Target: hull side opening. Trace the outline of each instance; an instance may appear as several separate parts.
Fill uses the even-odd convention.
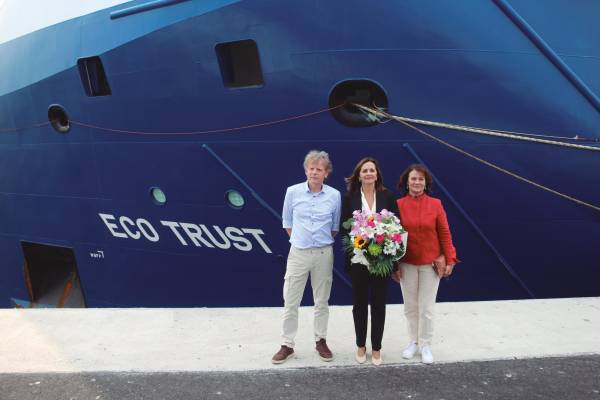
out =
[[[55,104],[51,104],[48,109],[48,119],[50,123],[54,130],[60,133],[66,133],[70,131],[71,126],[69,117],[65,109],[61,105]]]
[[[25,279],[30,298],[29,307],[84,308],[86,307],[78,272],[74,253],[71,248],[28,242],[21,242],[24,256],[24,269]]]
[[[77,63],[83,87],[87,96],[91,97],[102,96],[108,96],[112,94],[109,82],[101,59],[98,55],[93,57],[83,58],[79,59]]]
[[[331,112],[335,119],[342,124],[351,127],[369,127],[378,124],[380,121],[354,105],[358,104],[370,107],[376,107],[382,110],[387,110],[388,106],[388,98],[383,88],[376,83],[370,80],[347,80],[337,84],[331,92],[329,98],[329,107],[337,107],[333,110]],[[341,108],[337,106],[343,105]]]

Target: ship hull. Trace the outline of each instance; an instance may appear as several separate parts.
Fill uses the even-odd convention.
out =
[[[386,186],[393,189],[402,170],[414,161],[426,164],[436,177],[434,196],[443,199],[461,262],[450,280],[441,283],[438,301],[598,296],[600,274],[595,249],[600,243],[600,211],[509,176],[397,122],[364,127],[348,127],[333,117],[335,110],[311,114],[331,107],[331,95],[340,81],[369,81],[383,90],[392,114],[486,128],[571,137],[576,134],[590,139],[579,143],[598,148],[600,114],[594,101],[600,82],[593,72],[600,54],[599,36],[573,26],[559,28],[551,23],[567,11],[584,21],[599,8],[591,0],[577,11],[561,2],[550,2],[547,19],[526,2],[511,2],[585,85],[580,89],[510,19],[496,1],[482,2],[466,9],[451,3],[408,1],[365,8],[358,2],[289,1],[285,7],[271,1],[211,2],[185,1],[121,16],[118,12],[148,3],[137,0],[65,21],[0,44],[1,71],[7,79],[0,85],[0,177],[1,255],[0,306],[10,307],[16,299],[33,301],[23,242],[71,249],[86,307],[182,307],[279,306],[289,242],[279,219],[286,187],[304,180],[302,161],[308,149],[323,149],[331,155],[334,171],[327,183],[341,191],[357,160],[368,155],[380,160]],[[442,128],[420,127],[427,132],[471,154],[553,190],[593,205],[600,205],[600,152],[462,132]],[[243,40],[255,41],[260,59],[262,84],[240,88],[226,87],[216,45]],[[87,96],[78,59],[99,56],[110,85],[110,95]],[[338,242],[331,303],[348,304],[352,297]],[[72,128],[66,133],[57,132],[47,121],[48,106],[57,104],[67,112]],[[227,203],[227,194],[234,189],[246,202],[239,209]],[[167,200],[161,206],[150,196],[153,188],[161,188]],[[390,302],[402,301],[398,287],[390,291]]]

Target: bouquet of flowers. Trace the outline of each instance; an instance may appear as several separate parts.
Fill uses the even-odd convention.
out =
[[[361,264],[365,265],[371,274],[382,277],[389,275],[393,269],[393,263],[403,257],[406,252],[407,233],[400,224],[400,220],[391,212],[385,209],[378,213],[374,213],[356,210],[353,213],[353,217],[342,223],[344,228],[350,230],[349,234],[342,238],[344,247],[351,258],[351,263]]]

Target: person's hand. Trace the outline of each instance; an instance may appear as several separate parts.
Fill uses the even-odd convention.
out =
[[[453,264],[447,264],[445,268],[444,277],[448,277],[452,274],[454,266]]]
[[[391,277],[395,282],[400,283],[402,276],[401,270],[399,269],[397,270],[392,272]]]

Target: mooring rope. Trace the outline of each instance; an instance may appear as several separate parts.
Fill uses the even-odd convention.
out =
[[[494,169],[521,181],[548,192],[576,203],[590,208],[600,212],[600,206],[595,205],[581,200],[538,183],[524,177],[474,155],[435,136],[415,126],[408,122],[406,122],[404,118],[393,115],[383,111],[358,104],[353,104],[356,106],[375,115],[396,121],[443,145],[448,147],[455,151],[473,159]],[[526,138],[535,142],[547,144],[548,140],[542,140],[531,138]],[[582,146],[587,150],[600,150],[599,148],[588,146]],[[486,130],[476,129],[479,131],[488,131]],[[502,136],[504,137],[515,136],[513,135]],[[559,142],[551,144],[564,144]],[[567,143],[568,147],[574,147]]]
[[[559,146],[568,147],[584,150],[600,151],[600,147],[591,146],[544,139],[541,138],[550,138],[570,140],[581,140],[579,137],[573,138],[533,134],[479,128],[440,122],[427,120],[415,119],[388,114],[388,113],[379,109],[372,108],[359,104],[353,103],[353,105],[366,112],[374,114],[380,113],[386,118],[392,119],[401,122],[438,127],[466,132],[512,139]]]

